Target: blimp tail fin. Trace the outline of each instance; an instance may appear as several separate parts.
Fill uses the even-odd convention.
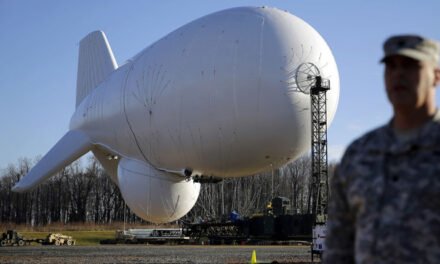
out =
[[[85,97],[95,88],[112,72],[118,67],[111,48],[103,31],[95,31],[90,33],[80,41],[77,78],[77,84],[76,107],[80,104]]]
[[[65,134],[47,154],[30,170],[28,174],[19,181],[12,189],[15,192],[25,192],[32,189],[83,155],[92,149],[93,145],[87,135],[80,131],[72,130]]]

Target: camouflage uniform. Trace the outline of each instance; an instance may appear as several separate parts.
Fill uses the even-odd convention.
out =
[[[440,263],[440,111],[437,111],[434,120],[424,125],[416,134],[406,141],[402,141],[397,138],[390,123],[366,134],[349,146],[332,181],[329,215],[324,263]]]

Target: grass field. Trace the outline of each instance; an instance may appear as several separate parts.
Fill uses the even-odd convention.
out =
[[[53,223],[49,225],[41,226],[31,226],[23,224],[19,225],[12,223],[0,223],[0,235],[7,230],[15,230],[21,234],[26,238],[31,239],[39,238],[40,239],[45,239],[49,233],[60,233],[64,235],[72,236],[76,241],[76,245],[85,246],[97,246],[101,240],[110,239],[115,239],[115,231],[124,229],[135,228],[145,229],[146,228],[175,228],[175,225],[163,225],[159,226],[157,225],[136,223],[130,224],[129,223],[125,224],[122,222],[113,222],[115,223],[98,225],[97,224],[77,223],[66,224],[60,223]]]
[[[64,231],[62,232],[58,232],[64,235],[71,236],[76,240],[76,245],[85,246],[94,246],[99,245],[100,240],[109,239],[114,239],[115,235],[115,231]],[[26,238],[30,239],[37,238],[46,238],[50,232],[18,232]]]

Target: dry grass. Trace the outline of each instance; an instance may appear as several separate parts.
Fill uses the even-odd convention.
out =
[[[69,224],[57,223],[53,223],[49,225],[41,226],[34,226],[22,224],[18,225],[14,223],[0,223],[0,234],[9,230],[15,230],[28,239],[37,238],[45,239],[49,233],[60,233],[64,235],[72,236],[76,241],[76,245],[92,246],[99,245],[100,240],[115,238],[115,231],[124,229],[124,222],[116,222],[111,224],[99,225],[91,223],[75,223]],[[151,228],[162,228],[160,227],[173,228],[177,225],[166,225],[138,224],[131,224],[125,223],[125,229],[134,228],[140,228],[144,229]]]

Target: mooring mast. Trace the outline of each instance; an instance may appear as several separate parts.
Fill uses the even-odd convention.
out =
[[[311,103],[311,122],[312,126],[311,130],[312,162],[312,169],[311,173],[312,179],[312,213],[315,217],[315,223],[325,223],[327,216],[327,209],[329,188],[328,185],[328,162],[327,139],[327,114],[326,93],[330,88],[330,81],[319,76],[314,76],[315,80],[314,85],[312,85],[310,89]]]
[[[326,93],[330,88],[330,80],[322,78],[319,68],[314,63],[306,62],[299,65],[295,73],[295,84],[300,91],[306,94],[310,94],[311,120],[311,131],[312,163],[311,175],[312,179],[311,193],[312,203],[312,213],[315,219],[315,223],[325,223],[326,219],[328,198],[328,187],[327,130],[327,110]]]

